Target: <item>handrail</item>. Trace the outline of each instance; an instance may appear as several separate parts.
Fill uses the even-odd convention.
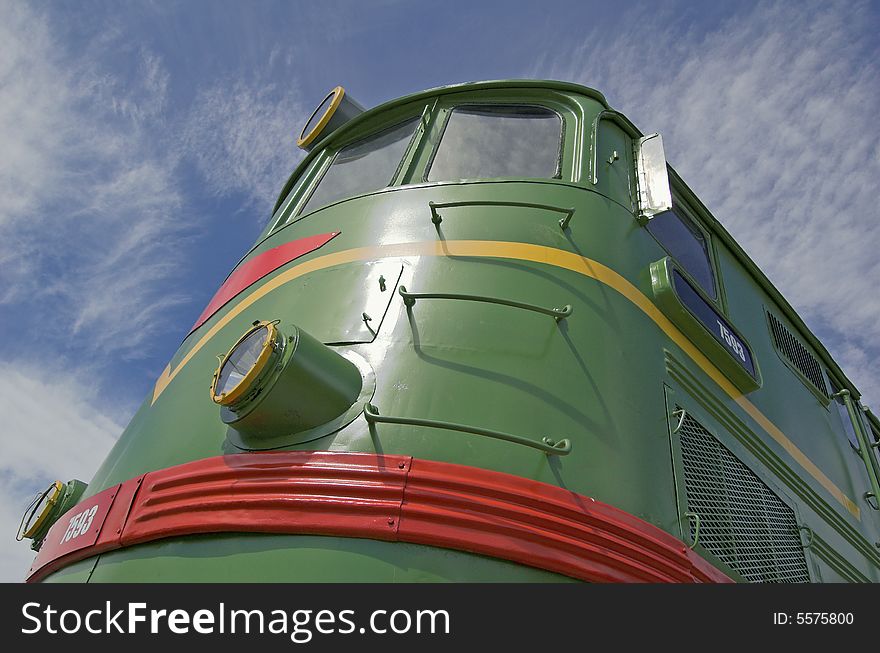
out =
[[[862,420],[858,418],[857,409],[853,403],[851,393],[847,388],[832,394],[832,398],[842,397],[860,446],[860,455],[866,468],[871,488],[870,492],[865,493],[864,498],[874,510],[880,509],[880,473],[878,471],[878,463],[871,454],[872,445],[864,432]],[[870,503],[869,497],[874,497],[878,505]]]
[[[484,296],[460,294],[456,293],[410,293],[405,286],[402,285],[397,289],[407,307],[411,307],[420,299],[450,299],[468,301],[474,301],[508,306],[536,312],[554,317],[557,322],[571,315],[573,309],[571,305],[567,304],[561,308],[547,308],[531,304],[504,299]]]
[[[864,413],[873,429],[880,435],[880,419],[872,412],[870,408],[863,406]],[[877,440],[870,445],[874,448],[880,448],[880,440]]]
[[[675,427],[672,432],[674,434],[678,433],[683,425],[685,420],[687,416],[685,409],[680,408],[672,412],[672,416],[678,416],[678,421]]]
[[[565,215],[558,222],[563,231],[567,229],[575,211],[575,207],[567,208],[563,208],[547,204],[513,201],[473,200],[475,201],[461,201],[442,203],[428,202],[431,213],[431,219],[432,223],[438,226],[442,223],[442,218],[438,212],[439,209],[450,208],[455,208],[465,206],[509,206],[525,208],[533,208],[553,211]]]
[[[364,408],[364,416],[369,424],[381,423],[416,426],[456,431],[478,435],[518,444],[540,450],[549,455],[568,455],[572,449],[571,443],[567,438],[557,441],[545,437],[540,441],[533,440],[522,436],[466,425],[442,421],[405,417],[382,416],[374,405],[367,403]]]
[[[692,517],[695,522],[695,526],[692,545],[691,543],[690,547],[693,550],[698,544],[701,525],[701,520],[699,514],[695,512],[689,511],[684,513],[684,516],[690,520]]]

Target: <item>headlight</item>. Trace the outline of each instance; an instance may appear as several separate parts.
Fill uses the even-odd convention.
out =
[[[56,480],[43,491],[35,495],[22,516],[16,538],[17,540],[28,539],[33,540],[31,548],[38,551],[43,540],[51,527],[61,515],[76,503],[84,492],[87,486],[81,481],[73,479],[65,483]]]
[[[211,387],[211,395],[214,402],[224,406],[231,406],[255,390],[258,381],[271,367],[270,363],[276,360],[284,344],[274,323],[270,322],[258,322],[243,335],[223,358],[219,367],[215,373]]]
[[[32,539],[36,537],[47,523],[50,516],[63,493],[65,485],[60,481],[55,481],[44,491],[36,495],[26,509],[22,517],[16,539],[20,541],[25,538]]]
[[[221,406],[220,418],[235,431],[228,436],[233,443],[247,449],[256,449],[291,443],[316,436],[316,427],[331,427],[333,420],[350,414],[365,389],[361,371],[350,353],[342,353],[325,345],[294,325],[284,326],[287,333],[282,332],[277,321],[258,321],[244,333],[222,359],[214,374],[211,389],[212,400]]]

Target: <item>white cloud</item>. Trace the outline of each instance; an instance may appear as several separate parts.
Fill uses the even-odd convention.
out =
[[[39,369],[19,362],[15,364],[0,362],[0,414],[4,414],[4,458],[0,466],[5,471],[11,471],[18,478],[31,482],[43,482],[74,475],[88,481],[122,430],[117,421],[94,407],[96,398],[95,387],[82,383],[82,379],[59,371]]]
[[[22,314],[21,334],[7,333],[4,346],[21,337],[14,363],[0,360],[0,409],[5,419],[0,437],[5,452],[0,464],[0,519],[15,525],[29,497],[54,479],[89,479],[121,430],[129,415],[111,415],[97,388],[79,384],[83,378],[100,378],[118,359],[142,356],[164,324],[170,309],[188,300],[173,284],[191,238],[210,229],[208,222],[188,216],[189,200],[177,177],[183,157],[194,156],[211,189],[220,194],[236,192],[269,205],[298,157],[293,131],[304,115],[293,93],[252,80],[215,86],[198,94],[190,119],[185,107],[174,115],[169,98],[170,76],[159,56],[137,45],[113,24],[75,51],[54,31],[50,13],[31,5],[0,1],[0,221],[0,305],[5,312]],[[26,545],[12,541],[0,538],[0,580],[20,580],[32,557]],[[89,356],[73,361],[66,343],[80,351],[91,348]],[[35,358],[57,362],[51,373],[35,365]]]
[[[95,389],[67,373],[36,368],[20,362],[16,364],[0,363],[0,414],[4,415],[3,435],[2,440],[4,455],[0,464],[0,523],[9,525],[0,543],[0,582],[22,581],[33,556],[26,542],[13,542],[11,527],[16,526],[27,503],[36,491],[41,490],[54,480],[66,481],[72,478],[89,481],[122,429],[115,419],[95,408]]]
[[[590,33],[561,56],[541,61],[532,72],[536,76],[569,79],[597,88],[646,132],[663,131],[669,161],[817,332],[867,398],[880,402],[880,347],[880,296],[875,287],[880,274],[880,221],[876,207],[876,190],[880,172],[880,141],[876,136],[876,109],[880,104],[880,52],[866,3],[805,2],[761,4],[738,12],[710,32],[697,34],[692,24],[677,21],[674,7],[660,13],[652,4],[621,21],[634,27],[635,32],[617,35]]]
[[[225,80],[219,84],[199,92],[183,133],[183,142],[188,154],[194,158],[211,191],[220,197],[240,192],[250,200],[250,204],[259,208],[255,216],[264,221],[284,182],[302,156],[296,145],[297,132],[308,116],[294,86],[283,89],[274,84],[267,84],[259,80]],[[270,54],[270,61],[281,55],[277,49]]]
[[[2,9],[5,19],[0,26],[0,140],[4,155],[0,160],[0,263],[4,271],[0,302],[27,307],[28,312],[44,318],[51,335],[66,337],[99,325],[88,343],[110,356],[136,356],[163,322],[167,309],[186,300],[180,292],[164,293],[160,286],[173,275],[186,222],[181,219],[182,195],[175,178],[176,158],[163,152],[152,139],[167,102],[168,75],[158,57],[144,51],[134,53],[136,77],[124,81],[107,72],[107,54],[114,51],[114,43],[105,42],[98,53],[93,45],[86,54],[71,53],[53,38],[46,20],[29,6],[13,2]],[[128,329],[125,338],[118,337],[134,315],[138,318],[138,329]]]
[[[51,53],[52,45],[45,24],[33,20],[29,9],[24,4],[8,3],[1,8],[4,19],[0,24],[0,135],[4,154],[0,159],[0,226],[21,217],[32,209],[33,201],[46,186],[50,188],[58,183],[60,169],[52,164],[52,152],[57,152],[69,129],[61,107],[69,101],[67,83],[58,84],[60,74]]]
[[[3,523],[15,525],[31,495],[55,479],[89,479],[120,432],[124,415],[109,417],[100,407],[96,388],[80,383],[93,370],[68,360],[67,341],[95,349],[91,365],[99,367],[120,356],[135,356],[161,323],[166,308],[183,300],[179,293],[163,291],[180,253],[183,198],[174,177],[176,158],[162,154],[151,139],[150,130],[163,119],[169,78],[157,56],[135,51],[137,76],[127,82],[107,72],[108,52],[114,51],[112,39],[77,55],[58,42],[40,9],[21,3],[0,3],[0,151],[0,301],[6,314],[21,314],[20,333],[6,333],[5,350],[17,352],[15,362],[0,361],[0,408],[5,418],[0,438],[4,453],[0,465],[0,511]],[[20,580],[33,555],[25,544],[13,542],[10,531],[0,542],[0,580]],[[36,358],[57,362],[51,372],[34,364]]]

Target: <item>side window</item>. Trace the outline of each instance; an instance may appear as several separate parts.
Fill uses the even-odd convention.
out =
[[[706,239],[702,232],[678,210],[674,209],[657,215],[647,223],[647,229],[678,263],[700,286],[705,293],[713,299],[717,298],[714,278]]]
[[[562,121],[558,114],[544,107],[521,105],[474,105],[457,107],[451,112],[426,178],[430,181],[470,179],[517,178],[559,178],[561,171]]]
[[[317,187],[301,212],[306,213],[342,198],[357,195],[384,188],[390,184],[397,170],[418,122],[418,118],[414,118],[351,144],[339,150]]]

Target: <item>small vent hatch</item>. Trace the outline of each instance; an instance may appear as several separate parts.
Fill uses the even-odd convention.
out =
[[[798,338],[791,333],[778,318],[768,312],[770,328],[777,349],[821,394],[827,398],[829,394],[820,363],[801,342]]]

